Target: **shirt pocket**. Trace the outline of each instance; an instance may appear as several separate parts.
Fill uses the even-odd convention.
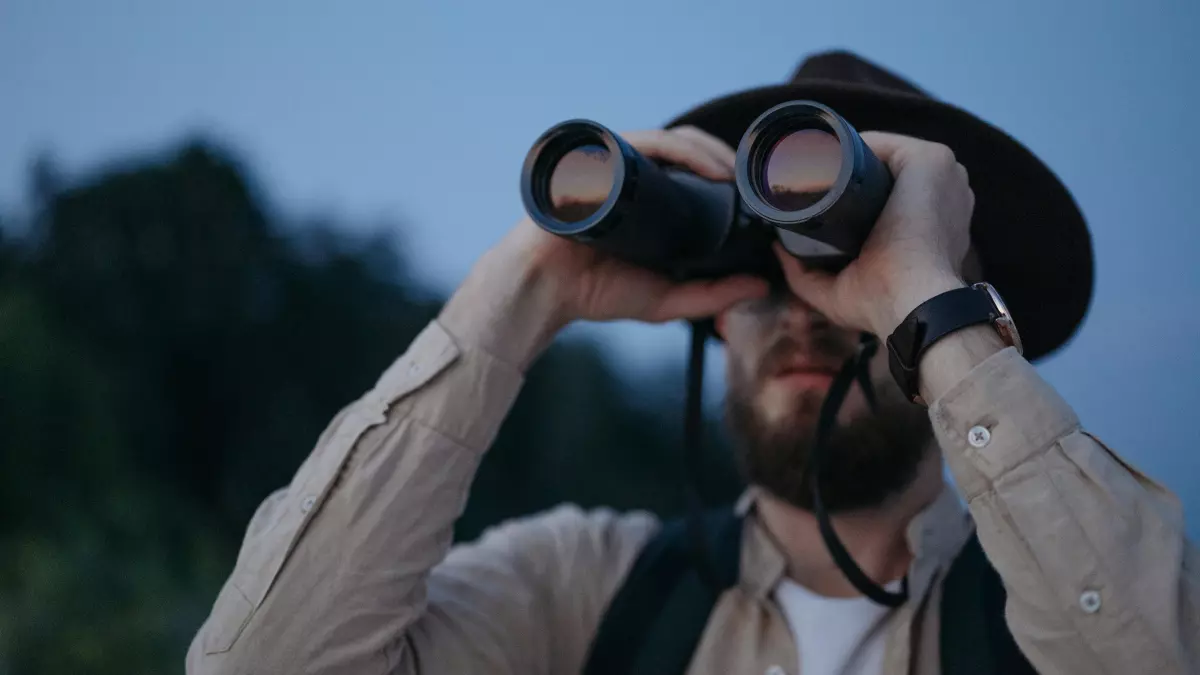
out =
[[[226,583],[220,592],[214,605],[214,609],[207,626],[203,640],[203,650],[206,655],[218,654],[229,651],[248,623],[253,611],[253,606],[233,583]]]

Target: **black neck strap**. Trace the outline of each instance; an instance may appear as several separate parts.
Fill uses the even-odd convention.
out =
[[[822,500],[819,489],[823,469],[827,460],[829,437],[835,427],[837,415],[854,381],[858,381],[872,410],[876,409],[876,399],[869,372],[870,361],[878,348],[878,341],[873,335],[863,334],[857,353],[846,361],[831,386],[821,408],[811,458],[813,508],[823,540],[833,559],[850,583],[861,593],[876,603],[889,607],[898,607],[908,599],[908,577],[903,577],[900,592],[891,592],[870,579],[855,562],[836,534],[829,514]]]
[[[703,523],[704,500],[700,492],[703,475],[702,435],[703,425],[703,378],[705,347],[707,340],[707,330],[694,321],[691,326],[691,338],[684,417],[684,437],[683,460],[686,479],[684,483],[684,499],[688,512],[686,528],[695,565],[701,580],[710,587],[716,589],[719,585],[718,576],[713,567]]]

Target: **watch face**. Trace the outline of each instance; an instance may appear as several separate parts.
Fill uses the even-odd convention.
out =
[[[1023,353],[1023,346],[1015,324],[1008,309],[1000,295],[992,285],[986,282],[973,283],[973,287],[987,292],[999,316],[994,324],[1001,334],[1019,353]]]

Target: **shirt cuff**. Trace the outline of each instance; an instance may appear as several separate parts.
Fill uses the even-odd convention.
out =
[[[985,492],[1002,476],[1050,447],[1061,438],[1079,428],[1079,418],[1067,403],[1014,348],[1009,347],[989,357],[975,367],[957,384],[930,407],[930,416],[935,434],[957,483],[968,501]]]

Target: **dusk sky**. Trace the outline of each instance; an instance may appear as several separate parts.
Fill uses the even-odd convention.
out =
[[[583,203],[598,205],[606,200],[614,188],[614,170],[616,160],[604,146],[589,144],[566,152],[557,162],[550,174],[549,187],[549,198],[555,206]]]
[[[802,129],[788,135],[776,143],[765,160],[765,179],[772,192],[825,193],[837,179],[841,166],[841,148],[835,135],[815,129]]]
[[[525,152],[542,131],[565,118],[588,117],[616,130],[652,128],[716,94],[785,80],[805,53],[834,47],[854,49],[1007,130],[1047,161],[1075,195],[1090,223],[1096,247],[1098,282],[1089,319],[1074,342],[1038,367],[1077,409],[1087,427],[1142,470],[1181,493],[1193,535],[1200,533],[1200,355],[1200,265],[1200,123],[1200,3],[1190,0],[1123,2],[1016,0],[1008,2],[764,2],[619,0],[593,4],[514,0],[507,2],[211,2],[0,0],[0,212],[21,210],[28,164],[37,152],[49,151],[68,174],[83,173],[129,153],[156,152],[196,132],[220,141],[241,155],[276,210],[293,216],[327,214],[369,227],[388,222],[399,224],[408,260],[419,276],[448,294],[470,267],[522,214],[517,182]],[[624,323],[573,329],[603,341],[631,375],[660,364],[683,364],[688,339],[682,325],[649,327]],[[710,393],[721,394],[722,351],[712,347]]]

